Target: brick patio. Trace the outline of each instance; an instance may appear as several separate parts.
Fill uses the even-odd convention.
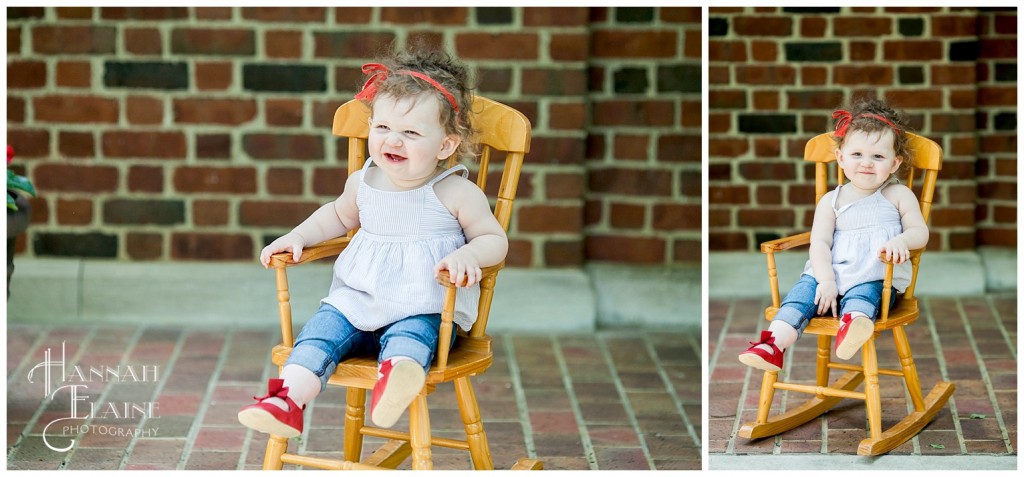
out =
[[[8,414],[8,469],[259,469],[267,437],[238,425],[235,413],[265,389],[266,378],[276,371],[268,361],[269,349],[279,336],[275,329],[226,329],[147,326],[44,327],[9,323],[7,356]],[[495,364],[474,382],[496,468],[510,468],[519,457],[538,457],[548,469],[701,469],[701,341],[698,333],[605,331],[590,335],[538,336],[516,335],[495,337]],[[136,379],[96,379],[79,390],[77,417],[89,416],[89,403],[97,403],[96,417],[58,421],[72,414],[69,390],[58,391],[54,400],[46,400],[42,366],[28,382],[28,372],[42,362],[48,348],[53,362],[61,360],[63,342],[68,374],[77,363],[88,381],[89,367],[112,368],[120,365],[122,374],[131,366]],[[339,457],[344,391],[332,388],[317,398],[307,409],[307,432],[289,445],[311,453]],[[455,437],[461,426],[451,385],[444,385],[429,397],[434,436]],[[471,469],[468,454],[434,447],[434,462],[437,469]],[[69,452],[57,452],[44,445],[43,429],[54,422],[46,432],[51,447],[67,447],[74,430],[62,437],[63,425],[78,426],[79,435]],[[149,415],[142,404],[125,412],[123,403],[155,402],[157,409]],[[60,368],[52,365],[51,389],[61,387]],[[367,437],[367,452],[378,441]],[[395,428],[407,426],[406,416]],[[106,403],[115,403],[117,415]]]
[[[954,382],[957,389],[947,405],[919,435],[893,451],[890,455],[1015,456],[1017,439],[1017,299],[1015,294],[994,294],[983,296],[922,298],[922,317],[907,330],[925,394],[940,379]],[[709,464],[714,470],[716,456],[839,454],[855,455],[858,442],[867,436],[866,412],[861,402],[847,399],[828,413],[797,428],[776,436],[751,441],[736,436],[741,423],[755,419],[762,372],[743,366],[736,358],[768,323],[763,317],[763,310],[770,302],[759,300],[713,300],[709,304],[709,364],[710,370],[708,440]],[[815,337],[805,336],[787,354],[787,361],[781,377],[787,380],[814,382]],[[905,392],[899,378],[881,376],[883,426],[888,427],[906,415]],[[898,367],[892,339],[884,334],[878,345],[880,367]],[[807,399],[808,395],[776,391],[772,412],[797,405]]]

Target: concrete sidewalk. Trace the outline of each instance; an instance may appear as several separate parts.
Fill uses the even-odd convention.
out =
[[[216,323],[223,326],[260,327],[276,324],[277,308],[274,273],[254,263],[159,262],[154,263],[72,259],[17,259],[7,310],[9,321],[59,324],[132,323],[143,315],[150,324],[199,325]],[[488,332],[519,332],[590,333],[599,328],[622,327],[662,328],[672,330],[701,328],[701,271],[699,267],[639,267],[608,265],[590,265],[581,269],[537,269],[505,268],[498,277]],[[314,263],[288,269],[294,320],[301,324],[312,315],[331,283],[332,271],[330,264]]]
[[[917,290],[918,295],[951,296],[964,296],[1017,291],[1017,254],[1015,249],[1000,247],[981,247],[975,251],[935,252],[926,251],[921,260]],[[716,252],[709,254],[708,267],[709,284],[708,297],[713,298],[758,298],[770,296],[765,254],[754,252]],[[784,295],[797,280],[808,258],[806,247],[798,250],[775,253],[780,292]]]

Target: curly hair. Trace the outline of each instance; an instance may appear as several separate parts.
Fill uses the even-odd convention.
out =
[[[371,110],[375,99],[383,95],[399,98],[413,97],[426,94],[438,101],[440,112],[439,120],[447,134],[454,134],[461,138],[461,143],[453,155],[456,159],[475,155],[475,131],[472,125],[470,111],[473,101],[473,95],[469,68],[446,52],[439,50],[416,49],[408,51],[398,51],[379,61],[391,71],[413,71],[423,73],[444,87],[453,96],[458,107],[457,112],[443,93],[427,81],[412,75],[390,74],[378,86],[377,95],[368,102]]]
[[[909,139],[905,133],[908,131],[908,119],[905,113],[891,108],[883,99],[857,99],[849,108],[851,119],[845,136],[832,136],[837,148],[841,148],[846,137],[853,131],[860,131],[867,133],[890,131],[894,136],[893,146],[895,155],[903,159],[896,173],[896,177],[902,177],[910,166],[914,154],[909,145]],[[890,125],[872,115],[881,116],[897,127],[898,131],[894,130]]]

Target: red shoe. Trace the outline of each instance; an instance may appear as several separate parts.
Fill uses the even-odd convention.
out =
[[[739,354],[739,361],[749,366],[766,371],[780,371],[783,365],[783,361],[784,351],[779,349],[775,344],[775,339],[772,333],[766,330],[761,332],[760,342],[749,342],[752,346],[745,351]],[[760,344],[767,344],[772,350],[772,354],[758,347]]]
[[[268,395],[261,397],[253,397],[260,402],[244,407],[238,414],[239,421],[244,425],[257,431],[287,438],[292,438],[301,435],[303,428],[303,415],[304,405],[301,409],[288,395],[289,388],[283,386],[283,379],[269,379],[268,388]],[[274,404],[262,402],[271,397],[277,397],[283,399],[289,407],[288,411],[283,410]]]
[[[371,405],[371,419],[374,424],[380,427],[389,428],[395,424],[414,399],[418,396],[423,387],[425,380],[425,372],[418,362],[410,360],[401,360],[394,364],[390,358],[382,363],[378,375],[378,380],[373,389]]]
[[[851,313],[845,313],[841,318],[841,323],[837,333],[835,351],[838,358],[845,360],[850,359],[874,333],[874,324],[872,320],[866,316],[862,315],[853,318]]]

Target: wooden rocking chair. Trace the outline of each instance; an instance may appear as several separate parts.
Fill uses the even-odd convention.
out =
[[[433,468],[431,445],[468,450],[476,470],[492,469],[493,465],[476,398],[469,377],[484,372],[492,363],[491,338],[485,334],[497,274],[505,263],[483,269],[477,322],[469,332],[453,331],[454,306],[457,291],[445,271],[438,280],[446,289],[437,356],[427,375],[424,388],[409,407],[410,432],[376,428],[365,425],[366,390],[372,389],[377,379],[377,356],[359,356],[339,363],[328,384],[347,387],[347,403],[344,424],[343,461],[287,453],[288,439],[271,434],[265,454],[263,468],[279,470],[285,463],[327,469],[370,469],[395,468],[412,455],[411,467],[417,470]],[[499,223],[507,230],[524,157],[529,150],[531,131],[529,120],[514,108],[478,96],[473,104],[473,123],[480,133],[478,141],[482,147],[476,184],[485,190],[493,150],[507,152],[494,212]],[[354,234],[354,230],[346,236],[326,241],[304,249],[300,263],[292,262],[290,252],[273,255],[271,262],[276,274],[282,342],[272,349],[272,362],[283,368],[294,343],[286,268],[292,266],[340,254]],[[370,109],[361,101],[351,100],[337,109],[333,124],[333,135],[348,137],[348,169],[350,175],[364,165]],[[466,440],[432,438],[426,398],[439,383],[453,382],[466,434]],[[365,461],[360,462],[364,434],[389,440]],[[521,458],[512,469],[541,469],[543,464],[535,459]],[[448,349],[452,332],[460,333],[455,346]],[[454,165],[454,156],[448,166]]]
[[[859,455],[876,455],[889,452],[917,434],[942,408],[954,391],[953,382],[939,382],[927,395],[923,395],[905,328],[919,317],[918,303],[914,293],[922,249],[911,251],[912,275],[911,282],[893,309],[889,310],[893,264],[882,255],[880,259],[887,264],[880,315],[875,324],[875,334],[862,346],[862,364],[858,366],[831,362],[831,342],[839,327],[839,319],[830,316],[813,318],[804,332],[817,335],[816,386],[778,382],[778,372],[766,371],[763,376],[756,421],[745,423],[739,431],[741,437],[753,439],[779,434],[811,420],[827,411],[844,398],[865,400],[870,436],[859,443],[858,450]],[[938,171],[941,167],[942,150],[934,141],[907,132],[913,154],[912,166],[906,185],[912,188],[918,174],[922,175],[920,205],[924,219],[928,221]],[[889,429],[882,430],[882,412],[878,375],[903,377],[915,410]],[[772,295],[772,305],[765,310],[766,319],[771,320],[780,308],[780,297],[774,253],[810,243],[810,232],[761,243],[761,251],[767,255],[768,273]],[[816,163],[816,203],[827,193],[827,164],[835,160],[833,141],[829,132],[813,138],[805,147],[804,160]],[[878,369],[875,339],[884,331],[892,332],[902,369]],[[812,394],[813,398],[786,413],[769,417],[775,389]],[[832,368],[847,371],[830,386],[829,373]],[[837,167],[839,184],[844,182],[843,170]],[[862,381],[866,384],[863,392],[854,391]]]

